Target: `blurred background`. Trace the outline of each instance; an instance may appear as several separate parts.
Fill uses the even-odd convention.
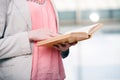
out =
[[[65,59],[63,59],[64,63],[65,70],[66,74],[66,79],[64,80],[120,80],[120,0],[54,0],[58,13],[60,24],[60,32],[63,33],[67,31],[81,27],[82,27],[97,23],[99,22],[104,24],[104,27],[94,34],[92,38],[84,41],[79,42],[77,45],[71,47],[69,56]]]

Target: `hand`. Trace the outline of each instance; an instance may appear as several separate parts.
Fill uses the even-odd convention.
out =
[[[33,30],[28,32],[29,40],[32,41],[38,41],[47,39],[55,36],[59,34],[57,34],[52,32],[47,29],[41,29],[43,30],[39,29],[36,29],[38,30]]]
[[[55,47],[57,50],[64,51],[68,50],[69,48],[70,47],[76,44],[77,44],[77,42],[73,42],[71,43],[67,43],[54,45],[54,49]]]

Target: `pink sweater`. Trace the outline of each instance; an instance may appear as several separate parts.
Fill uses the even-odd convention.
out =
[[[62,60],[61,56],[58,50],[57,50],[53,48],[48,48],[44,46],[38,47],[37,48],[36,43],[34,43],[33,52],[32,70],[31,77],[32,80],[64,80],[65,76]],[[55,33],[59,30],[57,30],[56,22],[56,18],[54,10],[52,5],[51,4],[50,0],[46,0],[46,2],[44,4],[40,5],[34,2],[30,2],[29,0],[28,4],[31,12],[32,24],[32,29],[41,29],[46,28]]]

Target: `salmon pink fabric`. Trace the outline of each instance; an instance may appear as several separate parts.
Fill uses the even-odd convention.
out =
[[[33,52],[32,65],[31,80],[64,80],[65,77],[63,65],[61,56],[58,50],[54,49],[55,48],[50,48],[43,46],[38,47],[36,44],[37,43],[34,43],[33,48]],[[51,4],[50,0],[46,0],[46,2],[45,3],[41,5],[34,2],[28,1],[28,4],[31,12],[32,24],[32,28],[33,30],[37,29],[41,29],[46,28],[55,33],[57,32],[56,19],[55,12],[54,14],[53,6]]]

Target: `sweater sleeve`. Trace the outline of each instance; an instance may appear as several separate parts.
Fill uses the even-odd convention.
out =
[[[20,32],[22,33],[18,33],[12,36],[10,36],[0,39],[0,59],[9,58],[23,55],[30,54],[31,54],[32,51],[31,50],[30,41],[29,43],[28,34],[27,32]]]
[[[66,58],[69,54],[69,49],[63,52],[61,52],[61,54],[62,58]]]
[[[30,43],[28,37],[28,33],[26,32],[22,32],[9,36],[5,37],[7,36],[3,37],[5,35],[3,34],[4,32],[6,21],[6,17],[8,4],[10,0],[0,0],[0,59],[2,59],[14,57],[22,55],[30,54],[32,52],[31,49]]]

